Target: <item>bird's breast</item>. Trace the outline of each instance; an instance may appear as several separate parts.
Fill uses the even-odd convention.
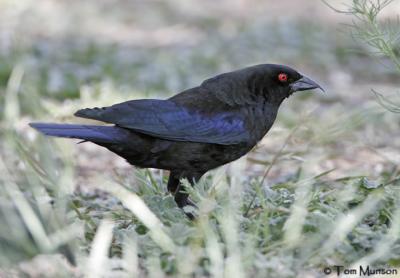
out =
[[[258,143],[267,133],[273,125],[276,118],[278,109],[272,105],[267,103],[262,104],[264,105],[259,105],[247,108],[245,112],[244,111],[246,122],[246,127],[251,135],[251,140],[254,145]]]

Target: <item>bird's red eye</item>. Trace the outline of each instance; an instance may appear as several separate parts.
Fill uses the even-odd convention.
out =
[[[279,81],[282,82],[287,82],[288,78],[287,74],[283,73],[280,73],[278,76]]]

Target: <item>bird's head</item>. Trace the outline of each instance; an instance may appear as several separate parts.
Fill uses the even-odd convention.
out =
[[[323,91],[322,87],[314,81],[291,68],[285,65],[269,64],[261,64],[218,75],[203,82],[201,87],[206,89],[215,93],[218,98],[224,102],[232,106],[239,105],[253,104],[259,102],[260,98],[265,99],[270,103],[280,105],[283,100],[291,95],[295,92],[315,89],[319,89]]]
[[[254,68],[249,72],[253,72],[248,77],[248,86],[251,93],[258,94],[262,93],[268,98],[272,100],[281,101],[296,92],[301,91],[316,89],[324,90],[319,84],[290,67],[282,65],[270,64],[264,64],[249,68],[249,69]]]

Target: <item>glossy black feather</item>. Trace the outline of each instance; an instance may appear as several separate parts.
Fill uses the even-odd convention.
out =
[[[228,145],[246,142],[250,139],[249,133],[246,129],[244,120],[241,115],[233,112],[222,111],[211,115],[198,110],[187,108],[170,100],[145,99],[143,100],[135,100],[126,102],[103,108],[87,109],[81,109],[74,114],[79,117],[87,118],[115,124],[122,127],[159,138],[177,141],[184,141]]]
[[[69,124],[40,123],[32,123],[29,125],[44,134],[50,136],[81,139],[88,141],[94,141],[100,143],[108,143],[123,142],[130,138],[129,137],[130,133],[126,130],[112,126],[83,125]]]

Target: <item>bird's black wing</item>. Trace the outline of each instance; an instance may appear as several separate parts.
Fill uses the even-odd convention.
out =
[[[121,127],[134,130],[138,132],[160,138],[176,141],[184,141],[219,144],[223,145],[238,144],[249,140],[249,133],[245,127],[244,121],[240,116],[230,112],[223,112],[211,115],[206,115],[192,109],[186,108],[170,100],[143,99],[130,101],[103,108],[83,109],[76,112],[75,115],[79,117],[87,118],[115,124]]]

